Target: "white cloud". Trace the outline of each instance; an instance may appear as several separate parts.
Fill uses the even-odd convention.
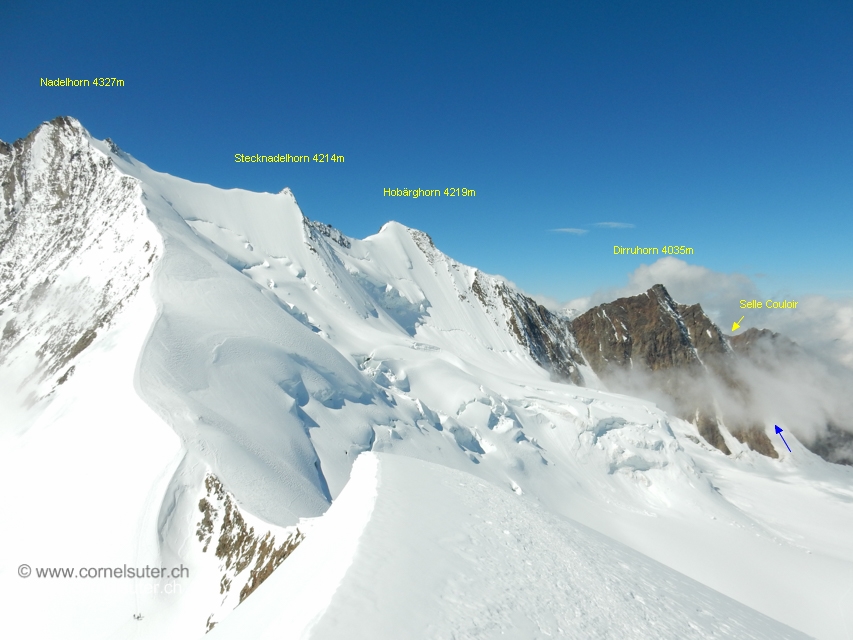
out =
[[[631,223],[613,222],[600,222],[593,225],[597,227],[617,229],[635,228],[635,225]]]
[[[644,292],[655,284],[663,284],[675,300],[681,303],[692,304],[698,301],[713,320],[723,325],[726,318],[738,311],[739,300],[744,299],[750,300],[759,295],[757,287],[747,276],[740,274],[727,274],[713,271],[702,266],[694,265],[673,257],[664,257],[649,265],[642,265],[629,275],[629,281],[627,285],[599,290],[588,296],[570,301],[566,306],[584,310],[605,302],[609,302],[617,298],[637,295]],[[728,322],[738,319],[739,315]]]
[[[588,226],[592,226],[600,228],[621,229],[635,228],[635,225],[631,223],[615,222],[598,222]],[[581,235],[588,233],[588,229],[578,228],[556,228],[550,230],[553,232]]]
[[[816,295],[800,298],[796,310],[784,311],[762,310],[758,312],[761,319],[771,328],[790,337],[799,343],[853,368],[853,299],[835,299]]]

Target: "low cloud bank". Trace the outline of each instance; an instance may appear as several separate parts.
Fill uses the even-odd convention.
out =
[[[808,351],[780,336],[772,337],[768,334],[751,345],[747,353],[738,353],[737,357],[715,362],[706,362],[712,373],[667,370],[655,372],[640,368],[616,370],[606,377],[605,383],[610,390],[651,400],[670,413],[692,420],[696,408],[706,415],[719,415],[728,429],[736,434],[777,425],[793,433],[813,450],[834,436],[853,433],[853,398],[850,393],[853,383],[853,370]],[[853,463],[853,438],[834,438],[834,451],[825,457],[831,461]]]

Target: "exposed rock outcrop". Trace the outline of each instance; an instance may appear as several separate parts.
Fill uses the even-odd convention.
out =
[[[848,431],[842,429],[831,423],[826,426],[826,433],[816,438],[814,441],[805,443],[812,452],[820,456],[830,462],[853,466],[853,435]]]
[[[691,340],[689,331],[675,303],[662,285],[656,285],[640,296],[618,299],[611,303],[603,304],[589,310],[572,321],[572,328],[579,347],[593,369],[601,376],[606,376],[614,369],[641,367],[654,371],[676,368],[699,371],[701,362],[695,346]]]
[[[296,527],[285,530],[276,529],[277,534],[270,530],[259,530],[248,522],[232,496],[215,476],[208,474],[205,478],[205,495],[197,504],[202,518],[196,523],[196,535],[201,544],[203,553],[212,551],[220,563],[220,593],[223,597],[223,610],[210,615],[206,623],[208,631],[218,622],[218,616],[243,602],[296,548],[304,538],[304,534]]]
[[[571,323],[567,318],[558,315],[512,288],[504,282],[487,276],[478,271],[471,286],[472,292],[486,309],[500,307],[504,316],[507,328],[521,346],[525,347],[535,361],[558,379],[567,380],[579,385],[584,385],[584,379],[578,366],[585,363],[571,330]]]

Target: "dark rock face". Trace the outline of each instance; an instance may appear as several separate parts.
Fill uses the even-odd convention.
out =
[[[720,431],[718,423],[716,419],[708,414],[697,411],[694,422],[700,434],[707,442],[727,455],[731,453]]]
[[[704,364],[714,368],[731,356],[732,351],[725,337],[716,325],[711,322],[698,303],[693,305],[677,305],[677,310],[688,332],[688,336],[696,351]]]
[[[853,466],[853,435],[848,431],[843,430],[830,422],[827,426],[826,434],[817,438],[813,443],[805,443],[809,450],[830,462]]]
[[[585,363],[571,330],[571,323],[567,318],[557,315],[535,301],[513,289],[503,282],[477,272],[471,287],[472,292],[486,309],[501,310],[505,319],[507,328],[521,346],[525,347],[536,362],[551,373],[556,379],[567,380],[579,385],[585,384],[578,365]]]
[[[771,458],[777,458],[779,457],[769,438],[760,424],[756,423],[737,424],[734,428],[730,428],[731,434],[741,442],[748,445],[751,449]]]
[[[643,295],[624,298],[591,309],[572,321],[572,328],[581,351],[597,374],[606,378],[611,369],[639,366],[654,371],[674,368],[699,369],[701,362],[695,347],[690,338],[690,333],[674,302],[662,285],[656,285]]]

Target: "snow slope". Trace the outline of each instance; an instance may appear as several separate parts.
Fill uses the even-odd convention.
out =
[[[727,435],[730,458],[702,444],[694,426],[665,414],[651,403],[601,391],[591,370],[578,366],[588,388],[555,381],[518,340],[506,283],[442,255],[426,234],[392,222],[361,241],[303,217],[293,195],[215,189],[155,172],[107,142],[95,141],[73,120],[60,137],[48,123],[34,133],[32,168],[42,153],[66,163],[83,154],[103,173],[73,206],[111,213],[128,238],[151,237],[140,261],[133,241],[115,245],[132,254],[124,262],[154,266],[129,298],[66,365],[76,368],[66,383],[40,388],[45,395],[27,410],[4,398],[2,482],[14,490],[11,512],[19,526],[4,529],[0,562],[0,597],[16,606],[0,627],[18,634],[35,616],[48,637],[66,626],[45,613],[60,608],[75,621],[62,637],[201,637],[213,621],[221,634],[248,615],[273,629],[279,623],[260,611],[275,598],[300,602],[298,623],[332,635],[336,621],[352,620],[366,576],[390,576],[409,562],[434,580],[374,593],[395,603],[370,618],[393,638],[397,624],[427,624],[412,617],[406,598],[429,599],[432,620],[448,629],[469,613],[479,620],[471,638],[526,624],[505,598],[514,583],[528,579],[518,555],[492,566],[472,544],[497,551],[502,537],[477,527],[473,516],[505,522],[511,549],[532,548],[533,575],[544,576],[514,595],[547,630],[585,624],[601,635],[619,620],[605,610],[596,572],[610,576],[622,595],[633,593],[644,600],[623,601],[618,610],[640,628],[653,622],[672,634],[694,622],[701,633],[765,633],[770,622],[640,556],[644,555],[784,624],[820,638],[851,638],[853,601],[853,469],[828,464],[789,438],[792,454],[774,440],[780,459],[765,459]],[[238,551],[204,547],[202,499],[213,500],[205,482],[217,477],[238,505],[256,543],[267,531],[280,541],[300,527],[306,538],[261,587],[228,616],[250,571],[248,542]],[[22,581],[16,567],[26,561],[35,565],[118,566],[141,561],[191,567],[179,593],[126,600],[140,585]],[[565,550],[566,558],[590,554],[589,563],[565,572],[592,594],[585,600],[560,588],[550,544]],[[138,219],[103,205],[110,180],[128,180],[145,215]],[[380,453],[380,476],[400,479],[392,487],[383,480],[374,506],[364,468],[347,484],[355,458],[367,450]],[[59,324],[77,317],[60,296],[38,298],[35,278],[18,293]],[[689,610],[678,585],[733,621],[729,631]],[[403,541],[380,553],[363,552],[358,527],[368,539],[421,540],[423,553],[412,555]],[[92,260],[73,270],[58,262],[50,271],[60,281],[85,282],[103,263]],[[488,590],[490,600],[463,603],[464,574]],[[305,585],[320,555],[329,559],[310,592]],[[46,213],[20,200],[9,209],[38,218]],[[431,591],[428,585],[452,578],[461,592]],[[335,518],[345,518],[354,537],[335,538]],[[27,372],[0,367],[10,385]],[[635,571],[604,560],[604,548]],[[553,620],[537,601],[554,603]],[[451,534],[436,531],[446,517]],[[50,526],[59,508],[62,526]],[[435,501],[423,496],[435,484]]]
[[[252,638],[372,639],[377,638],[640,638],[803,638],[807,637],[578,524],[558,518],[525,497],[508,494],[474,476],[434,464],[393,455],[363,453],[353,468],[353,479],[314,530],[314,536],[248,601],[210,634],[210,640]]]

